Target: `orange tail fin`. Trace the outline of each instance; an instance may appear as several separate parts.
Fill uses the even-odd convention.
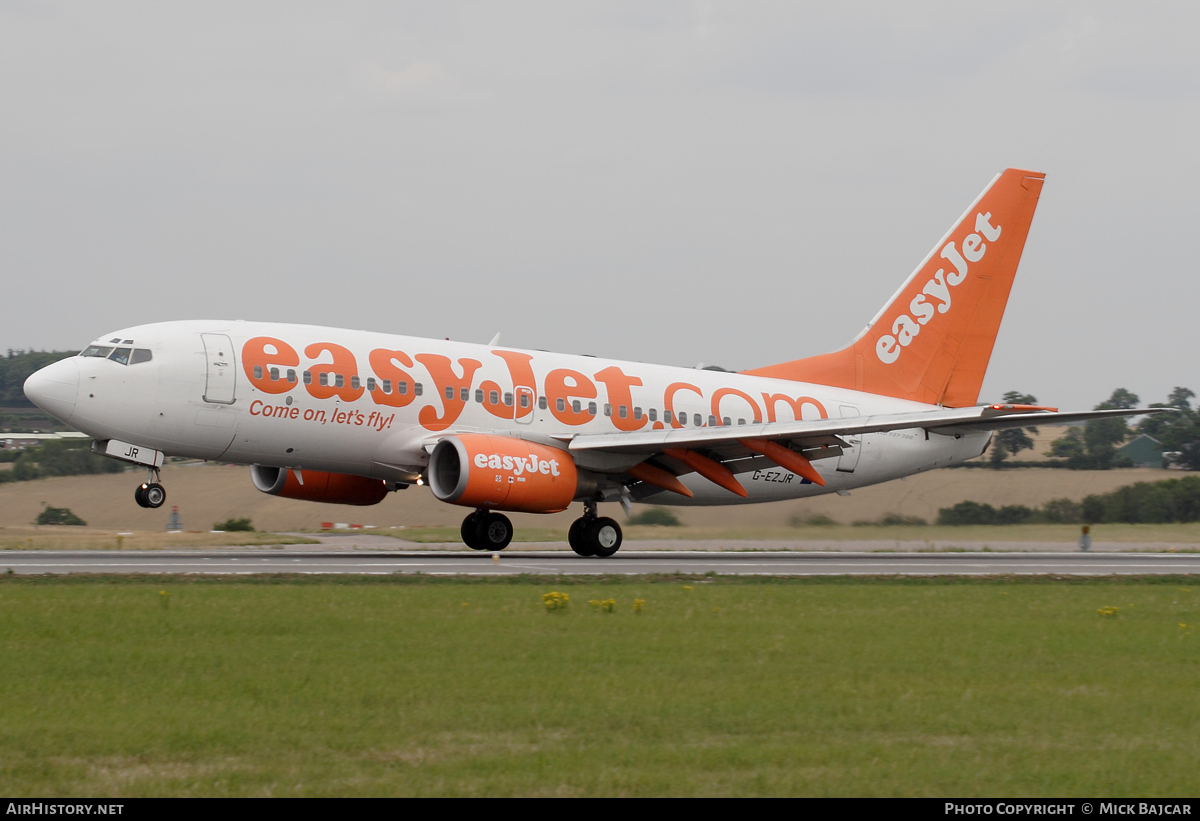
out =
[[[963,407],[975,405],[1045,177],[1039,172],[1009,169],[998,175],[853,343],[840,351],[752,370],[748,374],[822,384],[951,407]]]

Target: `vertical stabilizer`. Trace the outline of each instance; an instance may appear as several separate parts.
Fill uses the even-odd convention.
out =
[[[1009,169],[998,175],[853,343],[840,351],[752,370],[747,374],[817,383],[955,408],[975,405],[1044,180],[1044,173]]]

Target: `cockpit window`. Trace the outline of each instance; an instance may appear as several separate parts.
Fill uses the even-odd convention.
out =
[[[112,350],[111,347],[91,345],[79,354],[84,357],[96,357],[103,358],[107,357]]]
[[[131,348],[115,348],[108,358],[111,360],[123,365],[128,364],[131,351]]]
[[[152,360],[152,352],[148,349],[138,349],[134,348],[130,364],[138,364]]]

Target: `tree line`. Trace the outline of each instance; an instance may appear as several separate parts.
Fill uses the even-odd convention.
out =
[[[0,358],[0,404],[12,407],[29,407],[33,406],[23,394],[23,385],[26,379],[37,370],[55,362],[76,355],[79,351],[28,351],[8,349],[6,357]]]
[[[937,520],[938,525],[995,525],[1059,523],[1063,524],[1144,523],[1179,523],[1200,521],[1200,476],[1187,476],[1181,478],[1131,484],[1108,493],[1089,495],[1080,503],[1064,498],[1049,501],[1039,509],[1020,505],[1012,505],[999,508],[983,503],[964,501],[948,508],[940,508]]]
[[[1051,450],[1046,455],[1065,459],[1065,466],[1072,469],[1098,470],[1129,466],[1129,461],[1117,454],[1117,448],[1128,440],[1142,434],[1150,435],[1162,444],[1165,451],[1177,453],[1176,464],[1190,470],[1200,470],[1200,408],[1193,408],[1191,402],[1197,395],[1189,388],[1175,387],[1164,403],[1151,403],[1150,408],[1173,408],[1178,412],[1143,417],[1132,427],[1126,418],[1095,419],[1082,426],[1067,427],[1064,435],[1051,443]],[[1038,427],[1031,426],[998,431],[993,437],[989,459],[992,467],[999,468],[1009,456],[1035,446],[1028,433],[1038,434]],[[1094,410],[1138,408],[1140,400],[1138,396],[1123,388],[1117,388],[1108,399],[1095,406]],[[1037,405],[1036,397],[1011,391],[1004,394],[1004,403]]]
[[[31,480],[46,477],[123,472],[124,464],[116,460],[90,453],[91,440],[72,440],[68,441],[50,441],[38,447],[21,450],[0,450],[0,462],[13,462],[13,468],[0,471],[0,483]]]

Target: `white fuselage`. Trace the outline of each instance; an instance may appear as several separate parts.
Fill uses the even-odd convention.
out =
[[[681,368],[322,327],[241,321],[180,321],[144,325],[106,334],[95,346],[150,351],[125,363],[98,355],[73,357],[42,371],[43,407],[92,437],[125,441],[177,456],[360,475],[395,481],[412,481],[424,470],[430,446],[442,436],[467,432],[506,433],[553,444],[581,434],[857,416],[927,410],[929,405],[825,386],[716,371]],[[693,473],[680,477],[694,498],[663,491],[646,497],[657,503],[703,505],[771,501],[846,490],[964,461],[982,453],[991,434],[936,435],[916,429],[864,435],[839,454],[812,462],[826,482],[823,488],[779,467],[767,467],[739,475],[749,495],[745,500]]]

